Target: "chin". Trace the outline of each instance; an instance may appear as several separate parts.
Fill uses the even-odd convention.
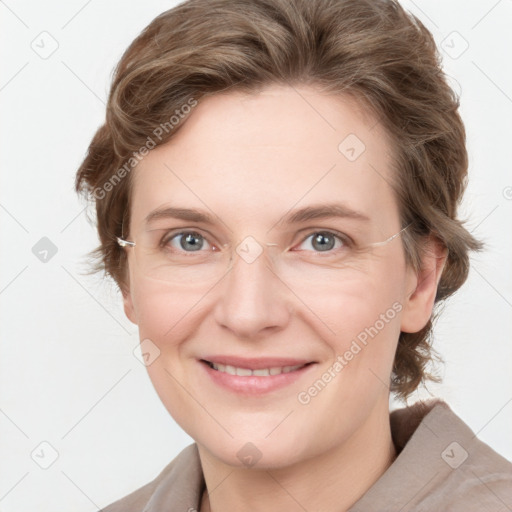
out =
[[[303,451],[296,448],[301,445],[291,438],[281,439],[277,435],[275,439],[265,439],[260,437],[248,438],[242,441],[238,438],[232,439],[224,439],[224,443],[220,444],[217,440],[197,440],[197,444],[209,453],[209,455],[229,466],[239,468],[267,470],[283,468],[294,464],[301,461],[306,456]]]

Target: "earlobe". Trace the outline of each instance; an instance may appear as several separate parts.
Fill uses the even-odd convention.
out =
[[[408,268],[408,276],[406,283],[403,312],[401,322],[401,331],[412,333],[420,331],[427,323],[431,317],[438,286],[447,258],[447,249],[437,240],[433,238],[429,238],[422,255],[422,267],[417,274],[412,268]]]
[[[125,313],[127,317],[132,323],[137,324],[131,293],[129,289],[122,289],[123,301],[123,305]]]

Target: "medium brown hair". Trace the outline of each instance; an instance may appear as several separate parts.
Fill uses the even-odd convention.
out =
[[[116,68],[108,100],[105,123],[98,129],[76,176],[76,190],[83,193],[96,207],[97,227],[101,244],[92,254],[97,260],[93,270],[103,270],[114,279],[122,291],[126,289],[127,254],[116,242],[123,225],[126,238],[130,217],[131,166],[152,147],[166,143],[187,120],[184,106],[229,89],[255,93],[267,85],[314,85],[329,93],[351,95],[381,123],[390,137],[394,162],[393,187],[398,202],[402,227],[412,223],[402,236],[406,262],[418,271],[421,267],[421,242],[431,234],[446,247],[448,255],[436,294],[434,312],[428,323],[418,333],[400,333],[390,386],[402,401],[424,381],[441,379],[427,371],[428,364],[438,357],[432,346],[432,327],[440,303],[461,287],[469,273],[469,250],[482,250],[483,244],[472,236],[457,218],[457,209],[466,186],[468,162],[464,127],[458,112],[459,100],[447,83],[433,37],[421,22],[392,0],[188,0],[156,17],[128,47]]]

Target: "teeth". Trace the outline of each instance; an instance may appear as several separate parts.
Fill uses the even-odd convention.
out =
[[[251,370],[252,369],[233,367],[235,366],[212,363],[208,363],[212,366],[211,367],[218,371],[232,375],[245,376],[251,376],[251,375],[264,377],[269,376],[278,375],[282,373],[288,373],[296,370],[303,367],[304,365],[277,367],[268,368]]]

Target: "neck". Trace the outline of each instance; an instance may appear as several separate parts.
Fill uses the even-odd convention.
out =
[[[268,469],[233,468],[220,461],[203,447],[198,445],[207,490],[202,497],[200,512],[271,511],[286,510],[290,511],[319,510],[327,512],[346,512],[374,484],[393,462],[397,454],[392,440],[389,422],[389,412],[387,402],[385,410],[375,410],[363,425],[347,440],[329,451],[287,467]]]

